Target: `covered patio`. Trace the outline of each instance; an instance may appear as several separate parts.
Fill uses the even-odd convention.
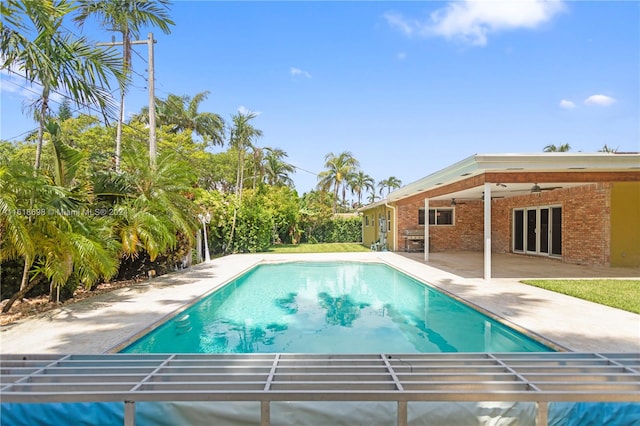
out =
[[[460,276],[484,279],[545,276],[556,277],[639,276],[640,262],[638,241],[637,210],[640,205],[640,156],[636,153],[617,154],[597,153],[544,153],[540,154],[490,154],[474,155],[390,193],[386,199],[362,208],[365,219],[362,238],[366,245],[373,236],[370,224],[392,251],[408,250],[408,239],[420,238],[429,244],[422,244],[423,254],[409,256],[416,261],[421,257],[428,264],[453,271]],[[470,253],[463,263],[455,260],[460,254],[449,255],[457,250],[482,253],[481,262]],[[500,256],[499,262],[494,262],[493,256]],[[609,265],[630,268],[608,268]],[[593,265],[590,270],[580,265]]]

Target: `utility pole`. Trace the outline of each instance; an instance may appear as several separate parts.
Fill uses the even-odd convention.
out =
[[[157,151],[156,130],[155,103],[154,48],[155,41],[153,37],[153,33],[149,32],[147,40],[137,40],[131,41],[131,45],[138,44],[148,44],[148,78],[149,110],[149,155],[151,165],[155,164]],[[124,96],[121,97],[120,115],[116,139],[116,170],[119,170],[121,138],[122,133],[123,109]],[[97,43],[96,46],[118,46],[123,45],[123,42],[117,42],[113,41],[109,43]]]
[[[151,32],[149,32],[147,41],[148,45],[148,80],[149,102],[149,153],[151,165],[155,165],[157,149],[156,132],[155,94],[154,59],[154,45],[155,41]]]

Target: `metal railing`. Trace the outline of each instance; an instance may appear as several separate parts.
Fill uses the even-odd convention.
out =
[[[0,355],[0,396],[3,403],[88,402],[125,402],[125,425],[132,426],[135,422],[135,403],[143,401],[255,401],[261,403],[260,420],[263,426],[270,425],[270,403],[276,401],[391,401],[397,403],[397,425],[407,425],[407,403],[413,401],[497,402],[516,401],[537,403],[536,425],[548,424],[548,403],[556,402],[640,402],[640,353],[564,353],[462,353],[440,354],[364,354],[342,355],[316,354],[242,354],[232,355],[192,354]]]

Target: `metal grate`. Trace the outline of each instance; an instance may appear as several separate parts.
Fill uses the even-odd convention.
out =
[[[520,353],[386,354],[330,355],[326,354],[248,354],[228,355],[192,354],[0,355],[0,396],[3,402],[23,403],[36,402],[125,402],[125,424],[133,425],[134,403],[142,401],[261,401],[262,425],[269,425],[269,401],[394,401],[398,403],[398,425],[407,425],[407,401],[529,401],[538,403],[538,424],[547,424],[547,403],[555,402],[640,402],[640,353],[558,353]]]

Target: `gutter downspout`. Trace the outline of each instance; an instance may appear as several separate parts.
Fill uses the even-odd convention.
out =
[[[396,217],[396,207],[390,205],[385,200],[385,206],[393,210],[393,229],[392,227],[393,233],[392,231],[393,237],[393,250],[391,251],[396,251],[397,238],[396,237],[397,230]]]

